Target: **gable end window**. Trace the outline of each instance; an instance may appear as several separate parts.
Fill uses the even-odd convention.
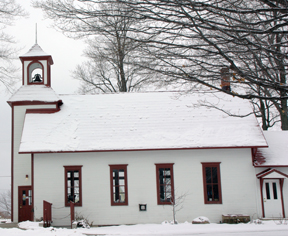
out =
[[[127,164],[125,165],[110,165],[110,184],[111,200],[111,204],[112,206],[123,205],[128,205],[128,196],[127,177]]]
[[[171,164],[155,164],[156,166],[156,171],[157,191],[157,201],[158,205],[172,204],[174,197],[174,188],[173,169],[173,163]]]
[[[220,163],[202,163],[203,178],[204,198],[204,203],[207,204],[222,204],[221,184],[220,173]]]
[[[70,202],[74,202],[75,204],[75,206],[82,206],[82,193],[81,174],[81,170],[82,166],[64,166],[65,172],[65,206],[69,206]]]

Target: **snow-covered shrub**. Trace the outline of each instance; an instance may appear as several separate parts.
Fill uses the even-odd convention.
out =
[[[77,224],[77,228],[90,228],[93,224],[93,222],[89,222],[88,218],[83,216],[83,215],[77,212],[76,211],[75,220],[73,223],[73,224]]]
[[[193,220],[192,219],[192,224],[210,224],[210,220],[206,217],[204,216],[200,216],[198,217]]]
[[[77,221],[77,228],[88,228],[89,230],[90,226],[88,222],[86,221],[88,220],[83,219],[84,220]]]
[[[252,220],[250,223],[258,224],[262,224],[262,220],[258,219],[254,219],[256,220]]]
[[[164,221],[160,224],[165,225],[166,224],[171,225],[178,224],[178,221],[177,220],[173,221],[175,220],[169,221],[166,220]]]

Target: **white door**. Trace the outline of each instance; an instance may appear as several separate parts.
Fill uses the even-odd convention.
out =
[[[282,218],[282,210],[281,195],[280,190],[279,179],[264,179],[263,186],[263,200],[264,204],[265,218]]]

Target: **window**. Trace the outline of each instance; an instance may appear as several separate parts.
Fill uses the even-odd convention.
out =
[[[270,191],[270,182],[266,182],[265,184],[266,192],[266,198],[267,200],[271,200],[272,199]],[[274,199],[278,200],[276,199],[278,199],[277,190],[277,186],[276,182],[272,182],[273,198]]]
[[[64,166],[65,170],[65,206],[69,206],[69,205],[71,201],[75,203],[75,206],[82,206],[82,199],[81,180],[81,167],[83,166]]]
[[[174,189],[173,170],[173,164],[156,164],[156,168],[157,194],[157,199],[158,205],[168,204],[172,204],[174,197]]]
[[[266,197],[269,201],[270,199],[270,192],[269,183],[265,183],[266,189]]]
[[[278,199],[277,194],[277,186],[275,182],[273,182],[272,186],[273,184],[273,193],[274,199]]]
[[[121,205],[128,205],[128,198],[127,179],[127,165],[110,165],[110,174],[111,200],[111,204],[112,206]]]
[[[205,204],[222,204],[221,186],[220,171],[220,163],[202,163],[203,179],[204,196],[204,200]]]

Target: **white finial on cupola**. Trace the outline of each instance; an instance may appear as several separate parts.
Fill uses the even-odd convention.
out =
[[[37,24],[36,22],[35,33],[35,44],[37,44]]]
[[[25,54],[19,57],[22,63],[23,72],[22,81],[23,86],[24,85],[45,85],[49,87],[51,86],[51,70],[50,66],[53,65],[53,61],[51,55],[44,52],[41,47],[37,44],[37,24],[36,22],[35,33],[35,43],[29,51]]]

